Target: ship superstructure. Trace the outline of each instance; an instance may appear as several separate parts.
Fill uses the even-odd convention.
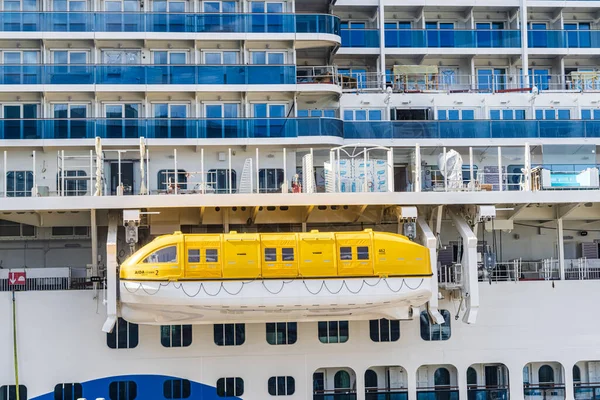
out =
[[[450,4],[437,0],[307,0],[285,1],[125,0],[4,0],[0,5],[0,321],[0,400],[153,399],[285,398],[324,400],[600,399],[600,323],[595,319],[600,275],[600,76],[598,59],[600,0],[460,0]],[[140,254],[159,243],[156,254]]]

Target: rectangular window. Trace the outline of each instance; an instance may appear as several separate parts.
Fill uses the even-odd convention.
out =
[[[235,192],[237,187],[237,175],[236,171],[232,169],[230,174],[230,169],[210,169],[207,174],[207,188],[210,189],[216,193],[224,193]]]
[[[59,192],[63,195],[63,181],[64,183],[64,196],[85,196],[87,193],[89,177],[88,177],[86,172],[82,170],[66,170],[57,174],[57,187]]]
[[[276,253],[276,248],[265,248],[265,252],[264,250],[265,256],[265,261],[268,262],[274,262],[277,260]]]
[[[200,261],[200,249],[189,249],[188,252],[188,263],[199,263]]]
[[[138,325],[133,323],[128,322],[122,318],[119,318],[116,323],[111,332],[107,334],[107,344],[110,349],[121,349],[134,348],[138,345],[139,337],[139,332]]]
[[[4,220],[0,220],[0,237],[22,238],[27,237],[35,237],[36,231],[35,226],[17,223],[10,221]]]
[[[294,248],[282,248],[282,261],[294,261]]]
[[[357,249],[357,259],[360,260],[369,260],[369,250],[368,246],[358,246]]]
[[[297,322],[291,322],[287,323],[281,322],[283,323],[266,323],[266,338],[268,343],[272,345],[290,345],[295,343],[297,339]]]
[[[110,400],[135,400],[137,396],[137,384],[133,381],[114,381],[109,384],[109,396]]]
[[[55,386],[54,391],[54,400],[77,400],[83,397],[83,389],[81,383],[63,383]],[[1,392],[0,394],[0,399],[3,399]]]
[[[439,341],[448,340],[451,335],[451,327],[450,322],[451,318],[450,313],[446,310],[440,310],[441,315],[444,317],[444,324],[432,324],[431,320],[427,311],[423,311],[420,316],[420,326],[421,336],[423,340],[430,341]]]
[[[32,193],[33,181],[33,171],[7,171],[6,174],[6,197],[31,197]]]
[[[350,247],[340,247],[340,260],[352,260],[352,248]]]
[[[5,385],[0,387],[0,400],[17,400],[17,389],[16,385]],[[25,385],[19,385],[18,391],[19,393],[19,399],[27,399],[27,389]]]
[[[221,346],[237,346],[242,345],[245,341],[245,324],[214,324],[214,341],[216,345]]]
[[[162,325],[161,328],[161,344],[165,347],[187,347],[191,345],[192,341],[192,325]]]
[[[370,328],[370,337],[372,341],[377,342],[390,342],[397,341],[400,336],[400,321],[396,320],[378,319],[380,320],[370,320],[369,324]]]
[[[269,378],[268,383],[268,391],[270,395],[275,396],[287,396],[295,394],[295,379],[290,376],[280,376],[278,377],[273,377]]]
[[[52,227],[52,231],[51,235],[54,237],[75,236],[82,237],[89,237],[89,227],[81,226],[83,227]]]
[[[279,168],[269,168],[267,169],[259,169],[259,192],[266,193],[281,192],[281,187],[283,183],[283,179],[284,173],[283,169]]]
[[[189,380],[185,379],[169,379],[164,382],[163,387],[163,392],[164,398],[169,399],[185,399],[191,397],[191,384]]]
[[[463,120],[473,120],[475,116],[474,114],[474,110],[464,109],[438,109],[437,116],[437,120],[448,120],[452,121]]]
[[[344,120],[367,121],[378,121],[382,120],[382,115],[383,115],[381,110],[366,110],[359,109],[355,110],[344,110]]]
[[[209,263],[217,263],[218,261],[218,250],[216,249],[206,249],[206,262]]]
[[[242,396],[244,392],[244,382],[242,378],[234,377],[236,378],[222,378],[218,379],[217,384],[217,396],[222,397],[231,397]]]
[[[319,321],[318,324],[318,330],[319,340],[323,343],[344,343],[348,341],[349,335],[349,328],[348,321]]]
[[[158,191],[168,191],[169,193],[174,192],[175,182],[175,173],[174,169],[168,169],[164,170],[160,170],[157,177],[158,179]],[[178,169],[177,176],[177,183],[178,189],[187,189],[187,175],[186,170]]]

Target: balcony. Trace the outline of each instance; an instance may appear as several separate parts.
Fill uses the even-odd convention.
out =
[[[342,137],[343,122],[337,119],[325,118],[267,118],[191,119],[114,119],[98,118],[96,119],[70,119],[0,120],[0,139],[92,139],[96,137],[112,139],[135,139],[141,137],[160,139],[174,138],[179,139],[280,138],[293,138],[309,136],[329,136]]]
[[[431,388],[431,390],[424,390],[417,388],[417,400],[459,400],[459,393],[458,388]]]
[[[63,267],[49,268],[38,268],[16,269],[11,270],[7,269],[0,270],[0,292],[7,291],[39,291],[62,290],[75,290],[92,289],[93,285],[86,276],[86,271],[85,267],[81,268],[73,267]],[[26,272],[24,284],[14,285],[9,280],[9,272]]]
[[[518,48],[521,46],[520,35],[520,31],[515,30],[415,30],[385,29],[385,46],[391,48]],[[344,37],[342,34],[342,46],[344,43]]]
[[[600,30],[530,30],[528,33],[528,47],[533,48],[575,48],[579,49],[590,48],[600,48]]]
[[[0,85],[88,85],[92,84],[109,85],[201,85],[246,84],[254,85],[277,84],[296,84],[296,67],[292,65],[73,65],[49,65],[37,64],[35,65],[0,65]]]
[[[341,29],[341,39],[342,47],[366,48],[370,48],[379,47],[380,40],[379,39],[379,30],[373,29]]]
[[[519,138],[600,138],[600,121],[565,120],[561,121],[539,121],[535,120],[501,121],[479,120],[469,121],[343,121],[333,118],[242,118],[210,119],[181,118],[163,119],[142,118],[119,119],[92,118],[88,119],[0,119],[0,139],[90,139],[97,136],[103,138],[177,138],[200,139],[237,138],[281,138],[325,136],[342,138],[350,140],[377,139],[492,139]]]
[[[9,32],[163,32],[208,33],[214,32],[225,33],[314,33],[339,35],[340,20],[337,16],[322,14],[263,14],[257,13],[249,14],[161,13],[123,12],[119,13],[103,12],[0,12],[0,31]]]

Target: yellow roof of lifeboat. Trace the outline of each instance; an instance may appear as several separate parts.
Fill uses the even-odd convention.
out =
[[[120,278],[126,280],[152,280],[156,281],[262,279],[318,278],[375,277],[401,277],[432,276],[428,249],[401,235],[367,230],[361,231],[340,232],[266,233],[238,233],[233,231],[227,234],[183,234],[179,232],[158,237],[137,251],[120,266]]]

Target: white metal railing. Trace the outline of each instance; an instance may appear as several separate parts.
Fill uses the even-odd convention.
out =
[[[87,271],[85,267],[60,267],[56,268],[30,268],[24,269],[20,268],[10,269],[0,269],[0,291],[37,291],[60,290],[72,290],[91,289],[92,285],[87,278]],[[19,285],[11,283],[9,278],[13,272],[24,272],[26,277],[25,284]]]
[[[462,264],[453,264],[451,265],[438,265],[438,282],[441,287],[446,289],[451,288],[458,287],[462,285]]]
[[[586,73],[563,75],[553,74],[529,76],[527,82],[523,81],[523,77],[518,74],[470,75],[460,75],[444,73],[440,74],[383,74],[375,72],[359,73],[353,73],[339,74],[341,86],[344,91],[366,91],[383,90],[389,87],[395,92],[408,93],[435,92],[458,93],[489,93],[542,91],[561,92],[600,92],[600,73]]]

